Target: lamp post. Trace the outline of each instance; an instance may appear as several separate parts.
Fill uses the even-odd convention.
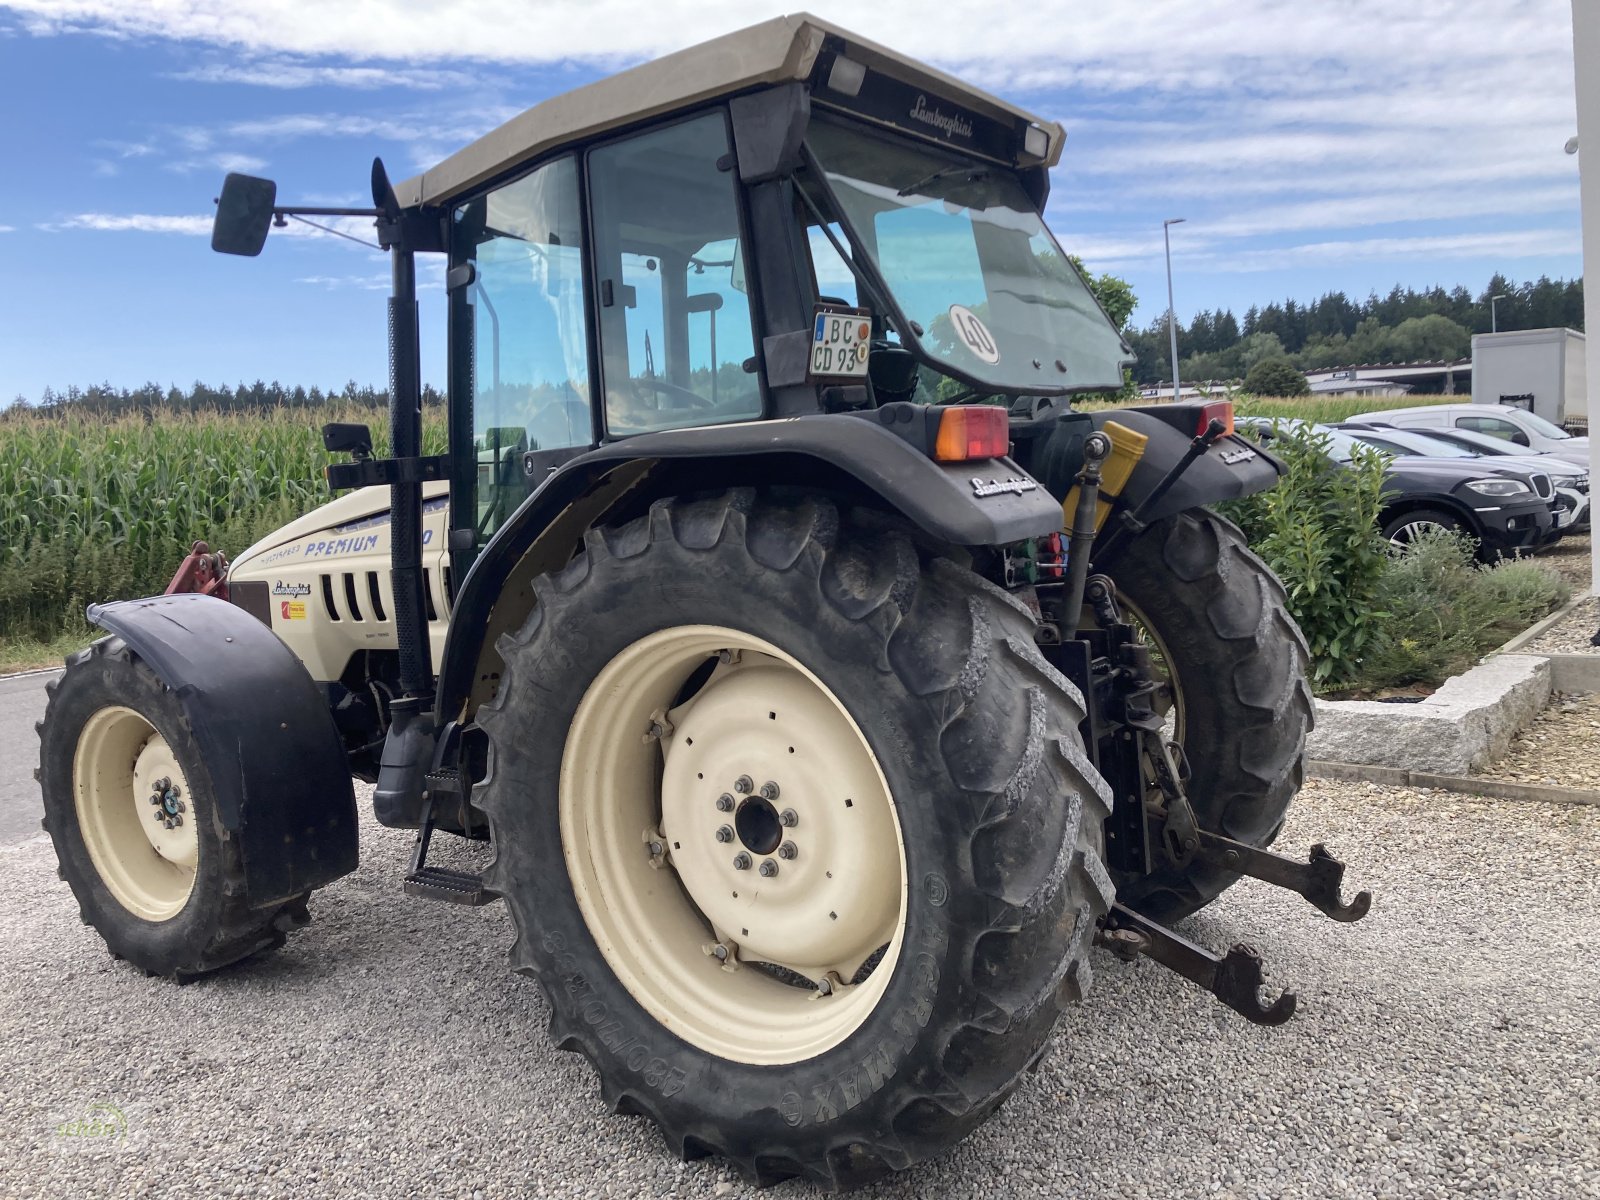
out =
[[[1507,294],[1491,295],[1491,333],[1497,332],[1497,312],[1496,305],[1498,300],[1507,298]]]
[[[1173,403],[1179,402],[1179,374],[1178,349],[1173,291],[1170,245],[1170,226],[1184,222],[1186,218],[1174,218],[1163,220],[1163,231],[1165,247],[1169,305],[1168,315],[1173,379]]]

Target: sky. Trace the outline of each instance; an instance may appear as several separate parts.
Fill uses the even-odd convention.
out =
[[[0,404],[53,387],[270,380],[327,387],[385,382],[387,260],[378,252],[297,226],[274,233],[260,259],[227,258],[209,251],[210,209],[226,171],[274,177],[282,203],[365,205],[370,159],[381,155],[395,180],[411,176],[535,102],[627,66],[786,10],[760,0],[329,0],[312,8],[292,0],[0,0]],[[1096,0],[993,0],[976,7],[879,0],[869,6],[813,0],[812,11],[1062,122],[1069,134],[1045,215],[1066,249],[1133,284],[1142,326],[1167,309],[1161,221],[1170,217],[1177,316],[1321,294],[1463,284],[1476,294],[1497,270],[1516,280],[1581,274],[1577,157],[1562,152],[1575,130],[1570,0]],[[423,270],[424,378],[444,381],[442,270]]]

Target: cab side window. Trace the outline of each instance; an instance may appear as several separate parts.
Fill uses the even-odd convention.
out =
[[[755,358],[734,174],[718,166],[731,153],[725,118],[716,112],[595,149],[588,158],[593,214],[595,272],[606,431],[613,436],[760,417],[762,398]]]

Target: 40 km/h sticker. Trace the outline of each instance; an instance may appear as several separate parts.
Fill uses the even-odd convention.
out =
[[[815,313],[810,363],[810,375],[859,378],[867,375],[871,330],[870,319],[864,311],[818,308]]]
[[[952,305],[949,310],[951,321],[957,335],[968,350],[986,364],[994,365],[1000,362],[1000,353],[997,343],[983,321],[971,310],[961,305]]]

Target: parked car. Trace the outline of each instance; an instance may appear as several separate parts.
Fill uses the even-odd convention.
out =
[[[1492,460],[1484,465],[1509,468],[1527,473],[1538,491],[1542,476],[1549,479],[1558,531],[1580,533],[1590,530],[1589,474],[1557,455],[1536,452],[1491,435],[1456,429],[1403,429],[1379,423],[1337,422],[1334,427],[1344,429],[1362,440],[1394,453],[1456,458],[1475,457]]]
[[[1555,525],[1550,503],[1520,478],[1486,469],[1478,460],[1454,460],[1387,455],[1385,503],[1377,521],[1384,537],[1397,547],[1404,547],[1426,530],[1440,529],[1464,532],[1477,543],[1479,557],[1486,561],[1539,547],[1548,540]],[[1285,429],[1310,424],[1294,419],[1238,418],[1235,430],[1269,448]],[[1352,433],[1323,424],[1314,427],[1329,438],[1328,453],[1337,464],[1348,465],[1362,444]]]
[[[1490,435],[1533,450],[1555,454],[1567,461],[1586,468],[1589,464],[1588,437],[1575,437],[1553,423],[1528,411],[1511,406],[1463,403],[1412,407],[1370,412],[1353,416],[1350,420],[1365,423],[1377,422],[1404,428],[1462,429]]]

